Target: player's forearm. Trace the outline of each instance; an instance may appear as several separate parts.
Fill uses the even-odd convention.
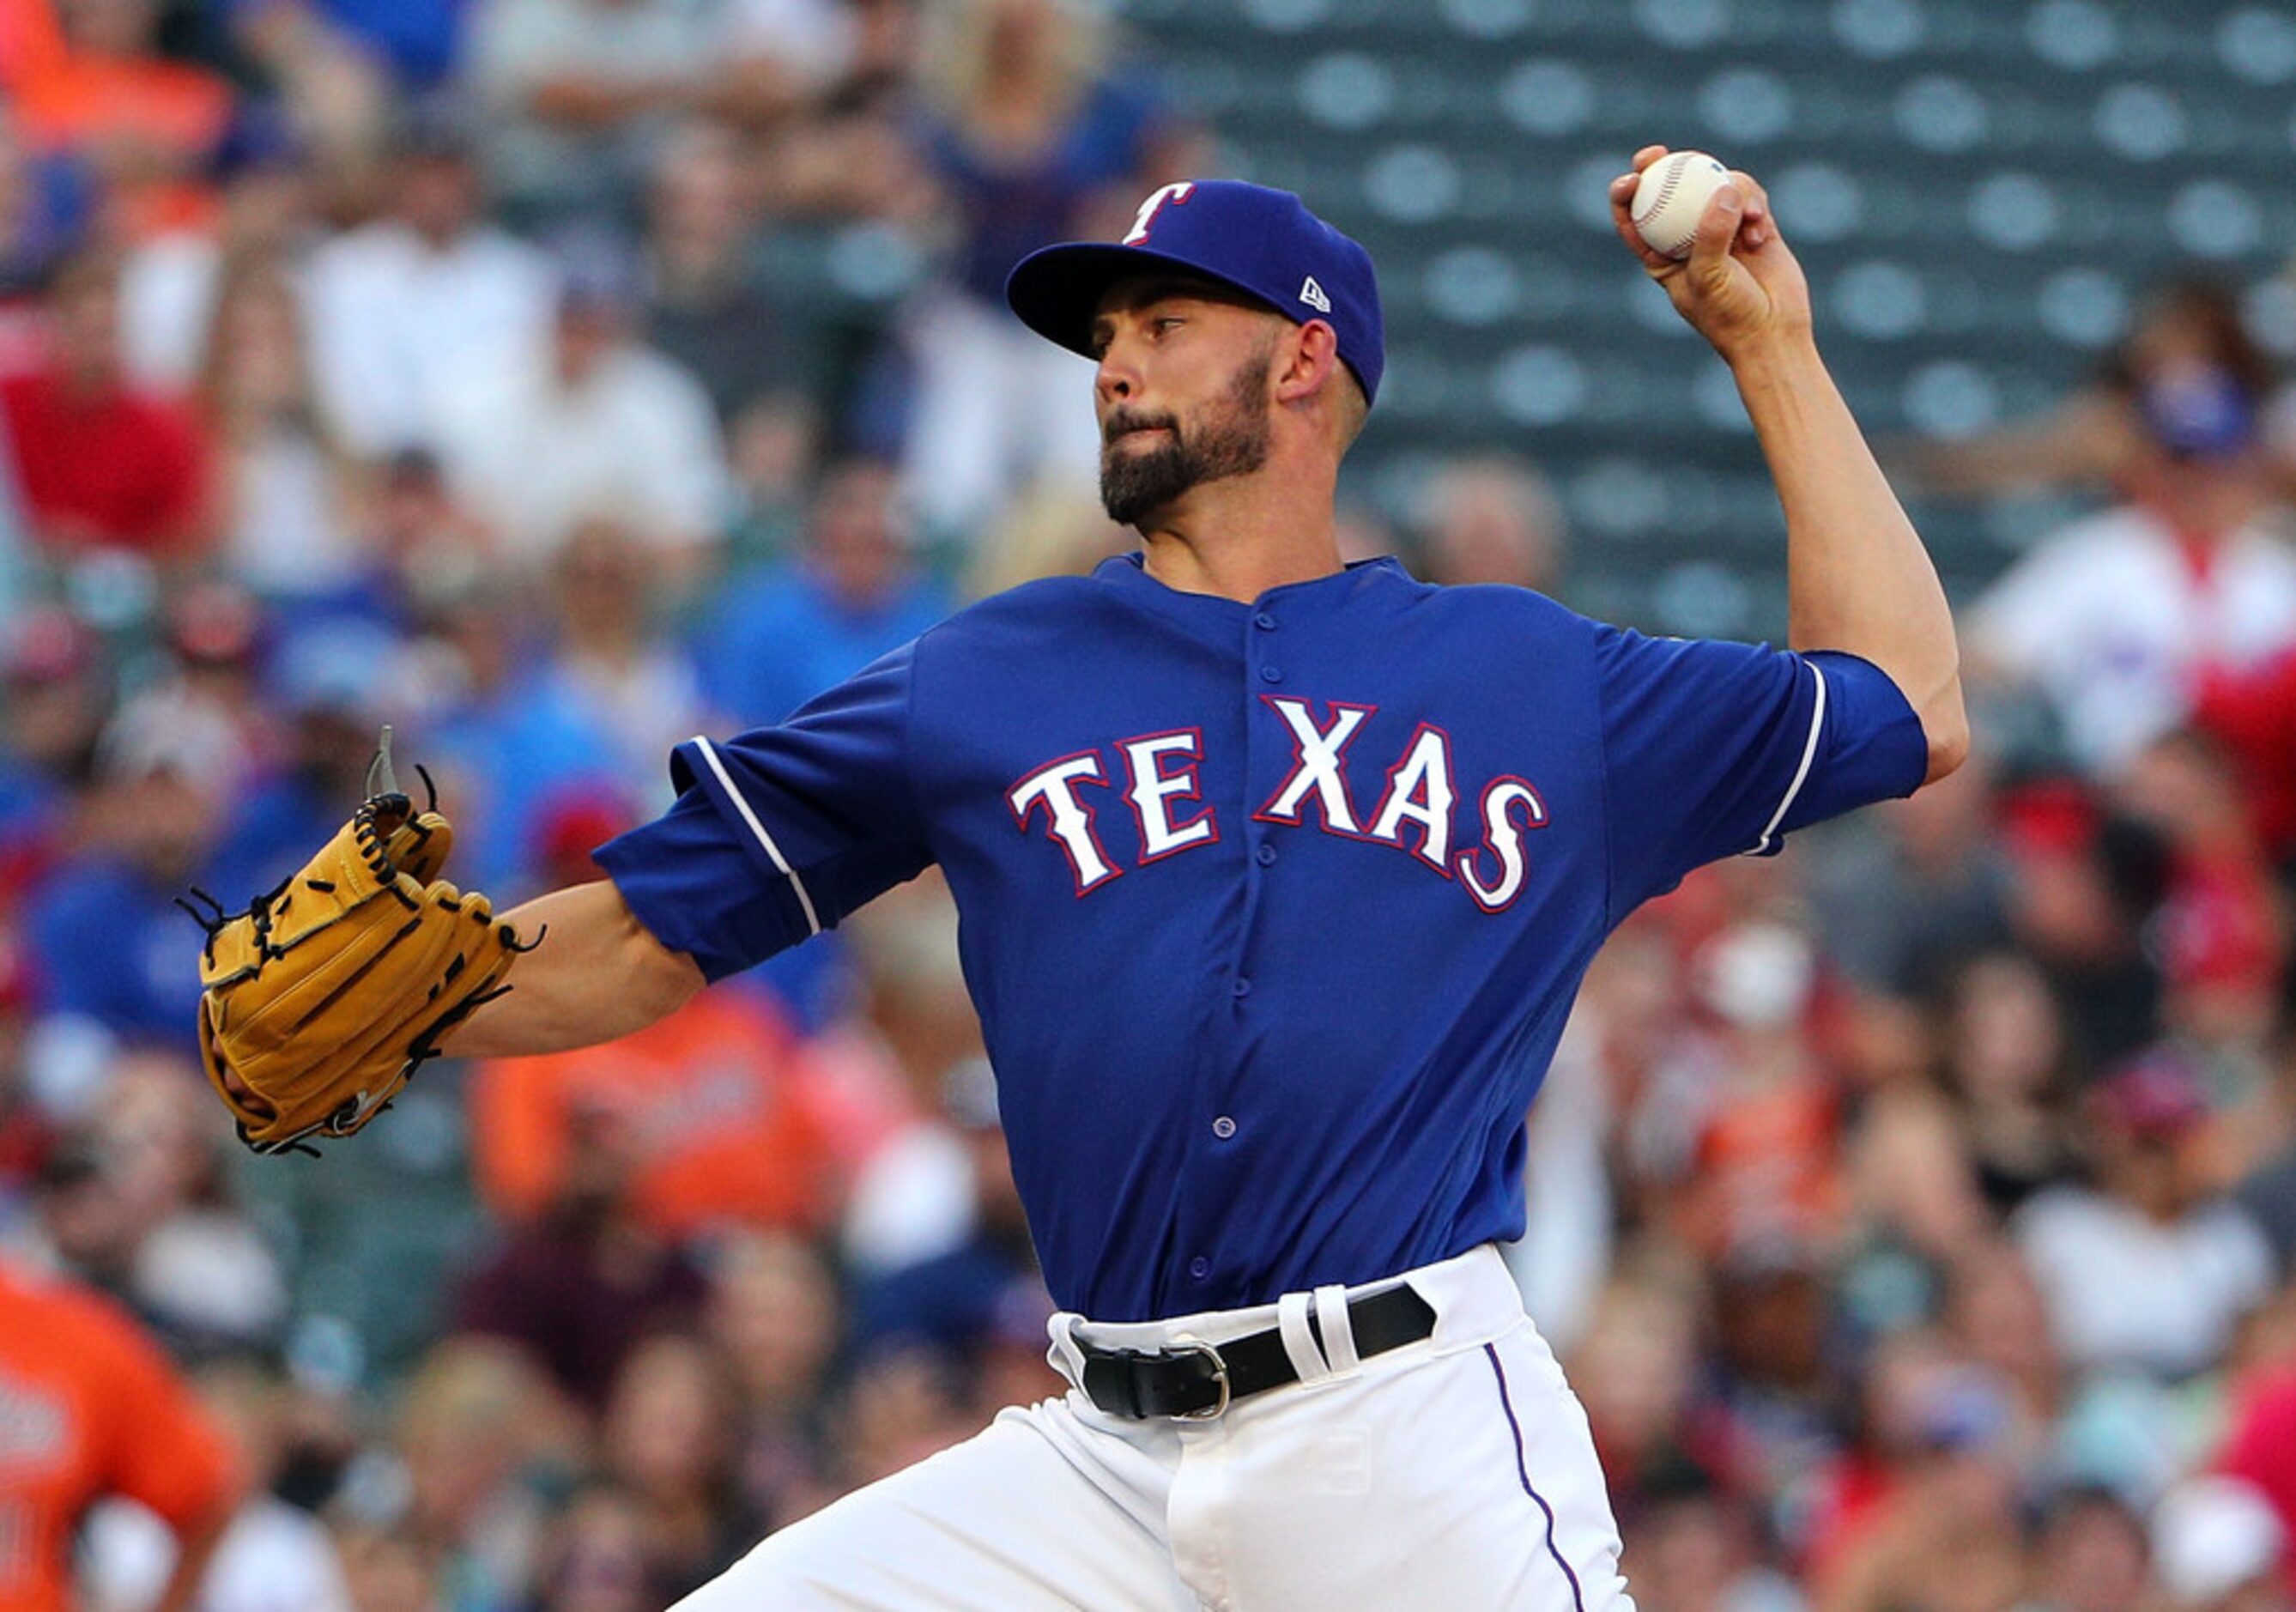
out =
[[[1929,742],[1931,779],[1952,770],[1965,753],[1968,739],[1954,627],[1945,594],[1926,550],[1809,339],[1795,334],[1733,355],[1732,367],[1775,481],[1788,527],[1790,640],[1796,649],[1841,649],[1870,660],[1897,683],[1921,720]]]
[[[610,1041],[651,1024],[686,1002],[705,983],[699,968],[687,955],[664,948],[637,920],[610,880],[554,891],[503,915],[535,949],[512,967],[508,993],[485,1005],[442,1040],[447,1051],[462,1057],[529,1056]]]
[[[152,1602],[152,1612],[185,1612],[200,1604],[199,1591],[242,1497],[241,1488],[235,1484],[213,1505],[177,1530],[177,1556],[159,1596]]]

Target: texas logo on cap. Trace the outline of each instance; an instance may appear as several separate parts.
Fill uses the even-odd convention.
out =
[[[1147,197],[1119,243],[1068,243],[1043,248],[1021,260],[1006,281],[1007,301],[1025,325],[1057,344],[1090,358],[1091,325],[1109,286],[1155,266],[1186,269],[1240,291],[1300,324],[1320,318],[1333,327],[1340,356],[1356,375],[1368,400],[1374,399],[1383,366],[1383,328],[1375,276],[1370,256],[1360,244],[1318,218],[1292,193],[1228,179],[1165,184]]]

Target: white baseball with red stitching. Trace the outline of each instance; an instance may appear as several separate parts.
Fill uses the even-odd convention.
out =
[[[1730,169],[1718,159],[1696,150],[1672,152],[1644,169],[1630,205],[1630,217],[1642,238],[1654,251],[1671,259],[1688,257],[1698,222],[1715,191],[1729,179]]]

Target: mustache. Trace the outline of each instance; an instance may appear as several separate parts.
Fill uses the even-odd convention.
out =
[[[1122,436],[1136,431],[1154,429],[1172,430],[1177,434],[1177,416],[1168,414],[1156,415],[1120,410],[1111,415],[1102,428],[1104,446],[1111,444]]]

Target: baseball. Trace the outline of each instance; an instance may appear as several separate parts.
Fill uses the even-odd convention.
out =
[[[1655,251],[1676,259],[1688,257],[1698,222],[1715,190],[1729,179],[1731,170],[1715,157],[1694,150],[1671,152],[1643,171],[1631,202],[1630,217],[1643,240]]]

